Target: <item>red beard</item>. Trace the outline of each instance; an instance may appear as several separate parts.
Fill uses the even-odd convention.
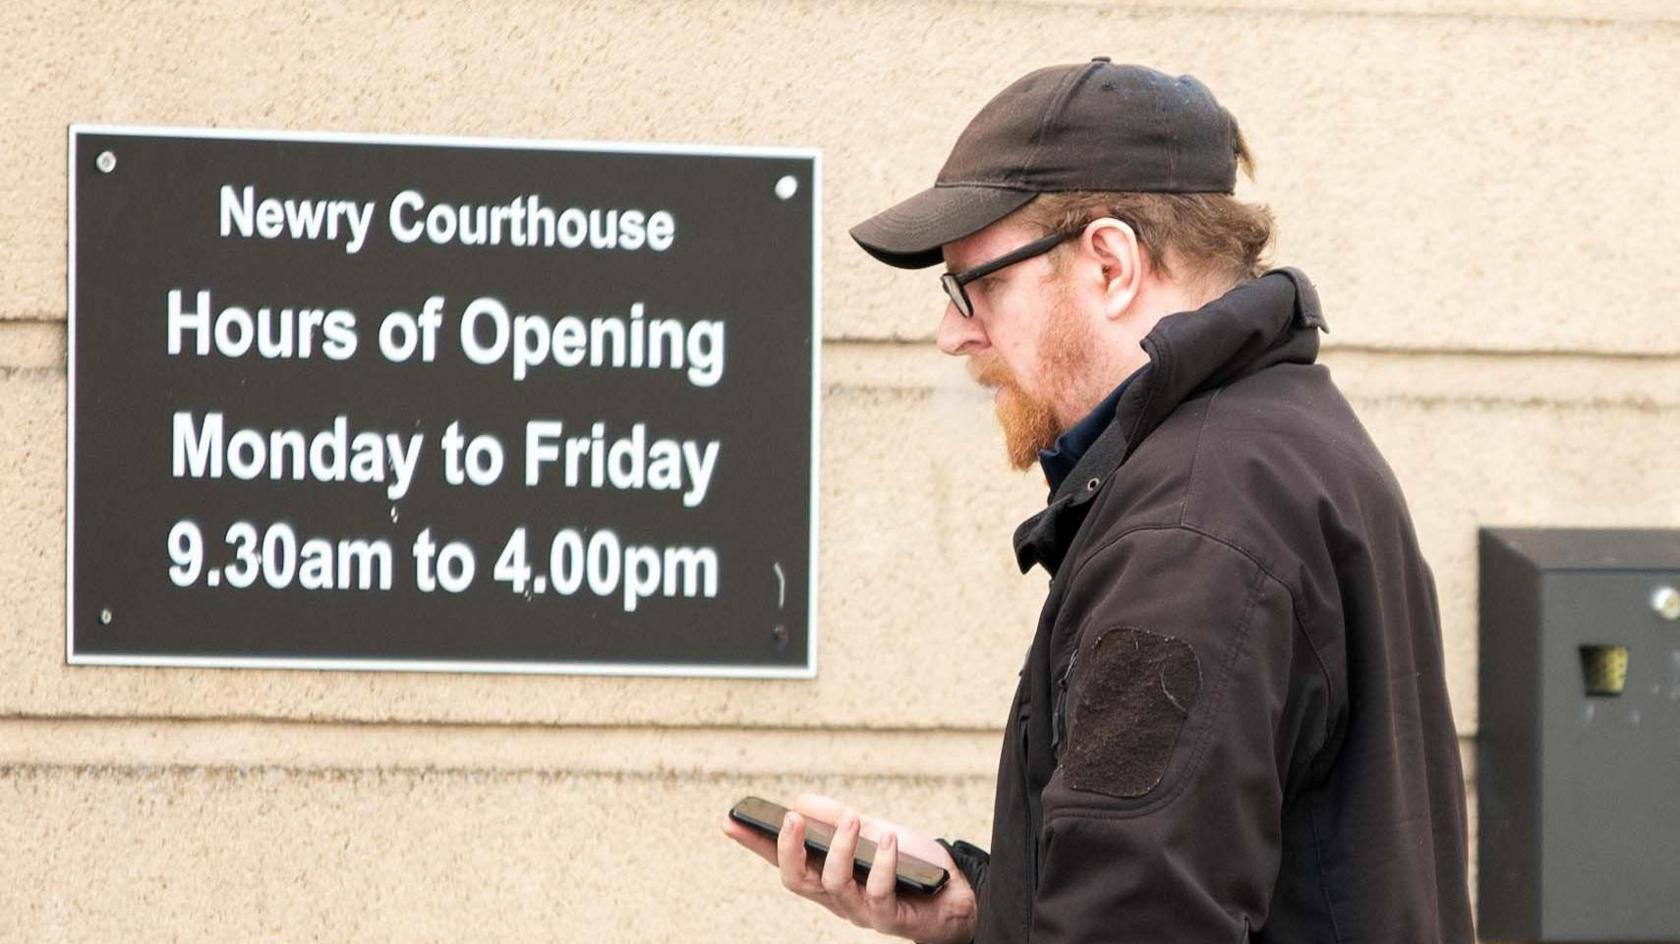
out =
[[[1039,451],[1052,448],[1066,426],[1056,413],[1055,402],[1075,403],[1081,400],[1076,391],[1091,384],[1095,352],[1091,326],[1060,296],[1052,305],[1040,344],[1038,372],[1044,393],[1036,396],[1027,392],[1007,365],[994,353],[981,354],[969,363],[970,372],[981,385],[1000,390],[994,408],[1003,433],[1007,458],[1012,468],[1023,471],[1037,462]]]

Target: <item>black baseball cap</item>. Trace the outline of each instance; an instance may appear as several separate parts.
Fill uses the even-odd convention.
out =
[[[1115,65],[1105,56],[1086,63],[1043,68],[1018,79],[986,104],[963,131],[932,186],[859,224],[849,231],[859,245],[882,262],[901,268],[922,268],[942,263],[941,247],[998,221],[1042,193],[1085,190],[1187,193],[1204,192],[1233,193],[1236,174],[1236,122],[1200,81],[1189,75],[1174,77],[1140,65]]]

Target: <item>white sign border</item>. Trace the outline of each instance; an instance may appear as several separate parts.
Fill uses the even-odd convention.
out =
[[[742,146],[427,135],[73,123],[68,126],[67,415],[65,596],[66,661],[68,665],[305,670],[719,678],[814,679],[817,674],[819,489],[822,378],[821,357],[822,154],[818,148]],[[806,665],[798,667],[656,663],[549,662],[193,656],[164,656],[141,654],[78,654],[75,649],[74,544],[75,491],[76,293],[76,247],[78,139],[80,135],[118,135],[142,137],[278,141],[610,153],[808,159],[812,168],[811,441]]]

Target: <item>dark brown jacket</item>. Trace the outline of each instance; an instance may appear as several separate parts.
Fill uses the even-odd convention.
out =
[[[1017,530],[1016,551],[1024,571],[1041,564],[1053,579],[1009,718],[1000,765],[990,855],[962,842],[953,849],[980,898],[978,943],[1033,942],[1459,944],[1473,941],[1466,875],[1465,805],[1457,740],[1444,680],[1436,594],[1397,481],[1324,368],[1315,364],[1321,318],[1315,292],[1302,274],[1284,268],[1243,284],[1200,309],[1164,318],[1143,344],[1151,360],[1123,394],[1110,425],[1040,512]]]

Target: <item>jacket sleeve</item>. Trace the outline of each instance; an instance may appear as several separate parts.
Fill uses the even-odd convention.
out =
[[[1071,576],[1062,618],[1075,628],[1077,643],[1071,666],[1054,679],[1068,728],[1057,768],[1043,793],[1043,826],[1038,838],[1039,882],[1034,901],[1033,943],[1133,940],[1163,944],[1245,941],[1248,928],[1263,924],[1281,862],[1282,804],[1290,777],[1323,742],[1329,690],[1318,658],[1297,628],[1292,598],[1285,586],[1239,547],[1186,528],[1133,531],[1087,558]]]
[[[975,896],[979,897],[990,863],[989,852],[963,840],[955,840],[937,839],[936,841],[947,851],[971,888]]]

